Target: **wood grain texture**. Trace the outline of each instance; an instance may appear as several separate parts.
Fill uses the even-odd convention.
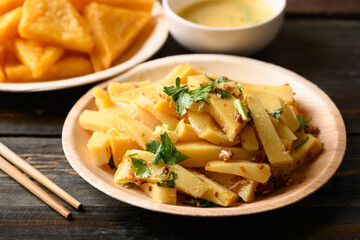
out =
[[[339,239],[339,235],[344,239],[356,239],[360,232],[358,227],[360,208],[355,208],[306,208],[294,206],[286,209],[251,216],[227,218],[192,218],[167,215],[131,208],[91,207],[79,214],[75,214],[73,222],[55,220],[47,213],[47,209],[42,207],[28,207],[10,212],[0,207],[0,211],[6,214],[14,214],[19,221],[4,221],[0,226],[0,237],[23,239],[84,239],[88,238],[97,239],[101,238],[108,239],[187,239],[215,239],[230,238],[235,235],[233,229],[242,228],[241,235],[245,238],[261,239],[271,236],[271,239]],[[348,220],[348,216],[352,217],[353,222]],[[37,216],[37,221],[30,221]],[[38,212],[36,216],[31,213]]]
[[[315,15],[313,14],[320,15],[343,16],[350,16],[348,15],[359,16],[360,14],[360,1],[356,0],[288,0],[287,5],[286,12],[289,14],[298,14]]]

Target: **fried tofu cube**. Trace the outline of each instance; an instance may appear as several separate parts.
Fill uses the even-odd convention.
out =
[[[96,132],[96,130],[92,135],[87,145],[87,146],[92,157],[94,161],[97,165],[107,164],[109,162],[111,155],[111,149],[110,144],[107,133]]]
[[[84,129],[92,131],[105,132],[113,128],[118,129],[120,127],[117,120],[116,119],[114,115],[105,112],[101,112],[89,110],[86,110],[82,112],[82,113],[79,117],[79,122],[81,127]]]
[[[18,7],[22,6],[25,0],[1,0],[0,3],[0,15],[2,15]]]
[[[91,54],[91,58],[93,62],[94,71],[99,71],[110,66],[113,61],[119,57],[136,38],[141,31],[150,21],[153,16],[149,13],[140,11],[136,11],[99,4],[94,2],[87,5],[84,10],[84,17],[86,22],[90,28],[95,40],[95,46],[93,51]],[[101,60],[102,66],[99,66],[99,59]]]
[[[207,191],[202,195],[202,198],[220,205],[225,206],[229,206],[234,203],[239,199],[238,195],[228,189],[224,186],[220,184],[200,173],[196,171],[191,171],[193,174],[197,176],[201,180],[209,187]]]
[[[102,3],[104,4],[118,7],[131,9],[141,11],[145,11],[150,12],[152,9],[155,0],[130,0],[132,1],[126,0],[94,0],[94,2]]]
[[[18,33],[18,30],[17,30],[20,20],[22,16],[22,7],[19,7],[1,16],[0,17],[0,43],[3,43],[16,37]]]
[[[9,82],[25,82],[34,81],[34,79],[32,76],[31,72],[24,64],[18,63],[12,63],[8,64],[5,64],[4,69],[5,74],[6,76],[6,80]]]
[[[245,126],[246,126],[247,122],[243,120],[241,123],[236,120],[236,115],[237,111],[233,103],[235,99],[234,97],[228,98],[222,98],[218,96],[214,93],[211,93],[208,101],[209,105],[203,108],[207,110],[220,126],[223,130],[228,138],[231,142],[235,142],[238,135]]]
[[[252,127],[248,125],[242,130],[242,131],[240,134],[241,145],[245,150],[250,151],[257,151],[259,150],[259,146],[255,132],[255,129]]]
[[[230,141],[226,134],[224,133],[220,127],[209,113],[205,112],[197,112],[189,111],[188,113],[188,117],[191,125],[199,137],[205,140],[214,144],[227,147],[236,145],[239,141],[238,140],[234,141]]]
[[[57,80],[69,78],[90,74],[92,71],[91,65],[89,60],[85,58],[81,57],[69,56],[61,60],[50,68],[44,75],[38,78],[34,78],[31,72],[27,66],[21,63],[13,63],[5,64],[4,68],[8,82],[18,82],[41,81]]]
[[[92,37],[84,21],[81,16],[67,0],[54,0],[50,1],[44,0],[27,0],[23,6],[23,17],[22,17],[18,28],[20,36],[26,39],[29,39],[41,41],[61,46],[67,49],[76,50],[81,52],[90,53],[94,45]]]
[[[119,164],[115,173],[114,178],[114,183],[119,184],[120,184],[123,182],[133,181],[135,176],[135,173],[132,167],[131,162],[129,158],[124,158]]]
[[[89,59],[83,57],[75,56],[68,56],[59,60],[54,66],[50,68],[48,72],[44,74],[43,79],[46,80],[57,80],[64,79],[81,76],[89,74],[93,72],[92,69]]]
[[[95,98],[95,103],[98,109],[101,110],[106,109],[104,108],[110,107],[114,105],[109,96],[107,92],[103,89],[99,87],[95,87],[92,91],[92,93]]]
[[[174,188],[170,188],[156,185],[156,184],[149,183],[145,183],[140,186],[143,191],[151,198],[156,202],[160,203],[176,205],[177,199],[177,190]]]
[[[21,39],[19,38],[15,40],[15,48],[16,54],[20,61],[28,67],[32,74],[33,78],[38,78],[46,72],[59,60],[62,55],[64,51],[62,48],[57,47],[44,44],[37,41],[27,40]]]
[[[82,11],[85,6],[89,3],[91,2],[95,2],[104,4],[112,6],[130,9],[141,11],[145,11],[150,12],[152,9],[155,0],[105,0],[70,0],[70,1],[78,11]]]
[[[204,170],[217,172],[221,173],[234,174],[234,175],[241,176],[246,178],[257,182],[264,183],[268,181],[271,175],[271,170],[269,165],[264,163],[257,163],[245,160],[234,160],[230,162],[226,162],[218,160],[208,162]]]
[[[113,161],[115,166],[118,167],[119,163],[121,162],[122,158],[127,150],[134,149],[141,149],[139,145],[135,142],[134,143],[133,139],[126,135],[122,133],[118,130],[114,128],[111,128],[107,133],[111,148],[112,155],[113,157]]]

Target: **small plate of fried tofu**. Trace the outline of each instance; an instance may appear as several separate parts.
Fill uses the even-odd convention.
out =
[[[110,0],[6,0],[0,2],[0,91],[15,92],[27,92],[44,91],[69,88],[99,81],[115,76],[148,59],[160,49],[167,39],[168,31],[161,5],[157,0],[120,0],[116,1]]]

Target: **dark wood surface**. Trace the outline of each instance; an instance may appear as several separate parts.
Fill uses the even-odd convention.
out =
[[[351,17],[360,16],[360,0],[288,0],[286,9],[287,13],[301,15],[315,15],[313,14],[324,16],[334,16]]]
[[[296,72],[316,84],[330,96],[342,113],[347,129],[348,144],[344,160],[336,174],[327,184],[314,194],[293,205],[261,214],[226,218],[197,218],[168,215],[145,210],[114,200],[86,183],[69,165],[64,155],[61,144],[61,134],[62,126],[67,114],[77,99],[94,85],[88,85],[72,89],[41,93],[0,93],[0,141],[12,149],[31,164],[85,205],[84,211],[77,212],[56,197],[63,204],[73,212],[74,218],[71,222],[66,220],[4,173],[0,171],[0,239],[148,239],[223,239],[231,237],[257,239],[264,237],[272,239],[360,239],[360,130],[360,21],[354,17],[345,18],[300,16],[290,16],[286,21],[280,33],[273,43],[262,51],[250,57],[276,64]],[[158,58],[170,55],[189,53],[169,37],[165,45],[153,58]],[[357,4],[359,1],[343,1]]]

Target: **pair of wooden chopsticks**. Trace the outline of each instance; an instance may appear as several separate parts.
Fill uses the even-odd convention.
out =
[[[70,204],[70,205],[79,210],[83,205],[75,199],[62,189],[33,167],[0,142],[0,157],[0,169],[2,170],[30,191],[63,216],[67,219],[70,219],[73,214],[64,207],[37,185],[24,175],[12,165],[13,164],[34,179],[50,190],[58,196]],[[8,163],[5,159],[12,163]]]

